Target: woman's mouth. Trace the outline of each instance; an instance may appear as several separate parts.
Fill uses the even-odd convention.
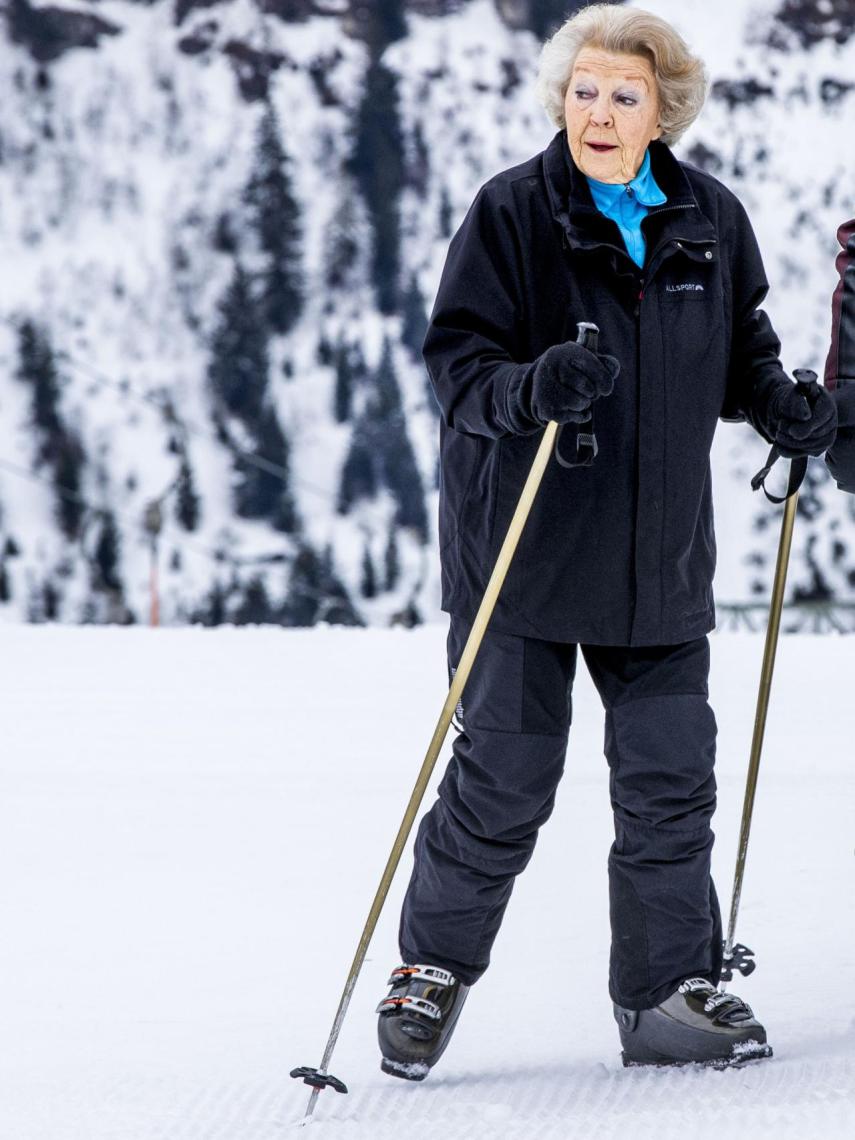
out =
[[[592,142],[587,142],[586,145],[599,154],[604,154],[617,149],[617,145],[613,144]]]

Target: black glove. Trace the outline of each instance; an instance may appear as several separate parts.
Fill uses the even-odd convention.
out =
[[[620,370],[619,362],[612,356],[595,354],[574,340],[548,348],[536,361],[532,377],[528,412],[535,421],[544,425],[554,420],[560,424],[571,422],[581,423],[590,418],[594,400],[611,393]]]
[[[767,415],[767,428],[773,443],[784,458],[795,458],[801,456],[819,456],[834,444],[838,421],[836,404],[830,393],[823,387],[819,387],[818,394],[811,404],[794,383],[782,383],[775,390],[771,398]]]

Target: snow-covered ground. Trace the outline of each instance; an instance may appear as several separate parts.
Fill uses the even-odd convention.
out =
[[[159,630],[12,626],[3,629],[0,854],[4,932],[0,947],[0,1136],[7,1140],[265,1140],[297,1133],[308,1090],[287,1077],[292,1066],[318,1064],[361,927],[444,695],[443,627],[404,631]],[[769,1137],[833,1140],[850,1135],[855,1105],[855,1029],[852,817],[855,639],[788,637],[781,643],[738,934],[757,950],[759,969],[737,987],[766,1022],[776,1058],[742,1071],[623,1071],[606,990],[607,945],[606,858],[611,832],[600,711],[588,676],[580,669],[568,768],[554,817],[514,895],[490,971],[475,989],[445,1060],[422,1086],[392,1080],[378,1072],[373,1009],[397,960],[395,930],[409,856],[382,917],[331,1068],[350,1085],[351,1095],[323,1094],[309,1134],[345,1140],[497,1138],[507,1140]],[[713,640],[713,696],[720,727],[717,879],[727,903],[763,639],[722,633]]]

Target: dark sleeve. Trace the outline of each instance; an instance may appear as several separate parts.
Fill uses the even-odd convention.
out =
[[[826,386],[830,389],[835,388],[840,377],[855,381],[855,218],[841,226],[837,234],[842,248],[836,263],[840,278],[832,298],[831,348],[826,362],[825,377]]]
[[[757,241],[746,212],[738,200],[730,196],[730,211],[722,213],[728,231],[723,237],[725,253],[725,272],[729,272],[731,285],[732,340],[725,404],[721,414],[723,419],[736,422],[747,421],[771,444],[772,438],[768,415],[770,401],[775,388],[790,382],[779,359],[780,342],[767,315],[760,307],[768,292],[769,287]]]
[[[520,359],[520,333],[524,318],[520,287],[523,255],[511,207],[498,203],[488,183],[480,191],[451,242],[422,351],[444,421],[454,430],[496,438],[514,434],[531,434],[541,427],[523,413],[518,402],[533,367]]]
[[[825,456],[828,469],[841,490],[855,494],[855,219],[843,224],[837,234],[842,248],[836,262],[840,278],[832,298],[832,315],[831,348],[826,362],[825,377],[826,386],[833,392],[838,407],[838,433],[834,444]]]

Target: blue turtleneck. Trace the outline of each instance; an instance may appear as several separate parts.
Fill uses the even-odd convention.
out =
[[[646,242],[642,233],[641,224],[650,207],[664,204],[668,200],[657,184],[651,171],[649,150],[636,176],[627,184],[603,183],[586,176],[594,202],[599,211],[616,222],[624,239],[628,252],[639,267],[643,267],[646,251]]]

